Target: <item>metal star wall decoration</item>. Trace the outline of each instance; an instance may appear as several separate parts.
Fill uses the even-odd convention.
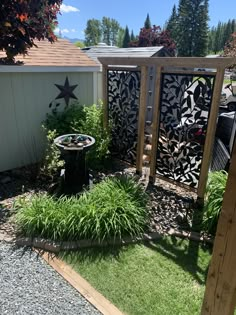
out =
[[[79,85],[71,85],[70,87],[69,81],[67,76],[64,85],[65,86],[56,84],[54,85],[61,91],[57,97],[55,98],[58,99],[64,98],[66,105],[67,106],[68,106],[70,98],[77,99],[79,99],[74,95],[73,90]]]

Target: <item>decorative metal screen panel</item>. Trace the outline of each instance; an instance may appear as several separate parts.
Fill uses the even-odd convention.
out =
[[[205,75],[197,76],[186,74],[169,74],[166,73],[162,75],[162,81],[160,107],[160,121],[158,135],[156,173],[167,178],[197,188],[200,174],[201,165],[207,128],[208,118],[210,112],[213,90],[214,76]]]
[[[112,122],[112,141],[111,150],[112,154],[123,160],[127,161],[135,165],[136,159],[137,140],[138,128],[139,102],[140,88],[140,72],[136,71],[128,71],[108,70],[108,103],[109,117]]]

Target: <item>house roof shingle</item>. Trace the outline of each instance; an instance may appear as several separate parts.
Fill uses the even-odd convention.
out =
[[[23,61],[23,65],[25,66],[64,67],[70,66],[81,67],[95,67],[98,65],[83,52],[73,44],[68,41],[64,39],[59,39],[53,43],[51,43],[47,40],[35,41],[36,47],[32,47],[25,56],[19,55],[15,58],[17,62],[18,61]],[[0,58],[6,57],[5,52],[0,52]]]

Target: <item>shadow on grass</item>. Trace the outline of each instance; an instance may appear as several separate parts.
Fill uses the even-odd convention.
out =
[[[57,257],[63,260],[66,260],[68,264],[72,265],[72,267],[79,262],[84,262],[88,263],[93,262],[98,262],[104,260],[111,260],[109,261],[119,260],[120,256],[121,253],[135,246],[136,245],[123,246],[117,245],[111,246],[111,245],[107,247],[101,247],[85,248],[78,251],[73,251],[73,250],[65,252],[60,252]]]
[[[206,263],[204,267],[200,265],[198,260],[200,256],[199,253],[200,246],[203,251],[211,252],[209,246],[204,246],[197,242],[191,240],[187,242],[186,240],[180,239],[174,236],[170,236],[172,237],[162,239],[157,242],[149,242],[145,243],[145,246],[151,249],[156,251],[167,258],[171,260],[176,264],[180,266],[183,270],[187,272],[200,284],[204,284],[206,280],[208,269],[208,263]]]

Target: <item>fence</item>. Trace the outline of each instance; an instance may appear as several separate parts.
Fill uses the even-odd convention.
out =
[[[104,124],[107,125],[109,115],[115,122],[115,129],[113,134],[117,135],[118,126],[122,126],[122,137],[116,137],[116,150],[122,147],[121,152],[116,152],[127,159],[127,154],[123,155],[122,151],[128,153],[128,159],[132,151],[131,159],[136,165],[137,172],[142,174],[145,142],[146,137],[149,136],[150,142],[149,146],[150,156],[150,180],[154,181],[157,176],[185,186],[197,192],[199,197],[203,199],[212,152],[217,118],[225,68],[233,63],[233,58],[158,58],[98,58],[103,65],[103,79],[104,85],[103,89],[104,111]],[[132,71],[140,72],[140,86],[136,80],[135,86],[130,79],[125,88],[120,76],[133,77]],[[128,135],[124,147],[123,143],[118,144],[118,140],[124,141],[124,134]],[[129,130],[130,122],[133,122],[133,128]],[[114,70],[116,79],[112,81]],[[205,68],[213,70],[201,71]],[[139,101],[137,105],[137,95],[139,95]],[[130,65],[134,68],[126,68]],[[152,113],[150,119],[150,108]]]

